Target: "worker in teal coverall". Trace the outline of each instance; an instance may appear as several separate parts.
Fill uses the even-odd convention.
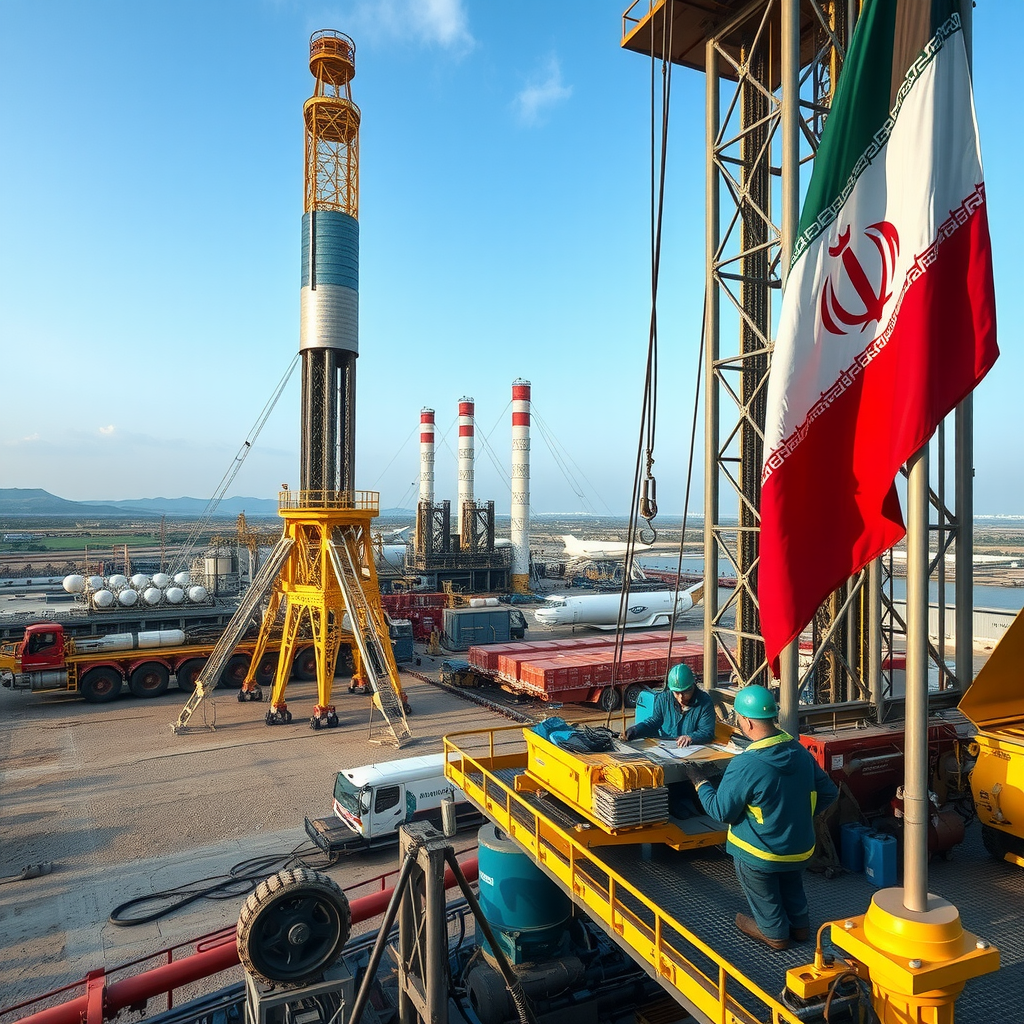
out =
[[[712,699],[705,691],[697,687],[693,673],[686,664],[676,664],[668,673],[666,689],[655,695],[652,716],[627,728],[622,737],[627,741],[648,737],[677,740],[677,746],[713,743],[715,736],[715,711]]]
[[[737,913],[735,922],[740,931],[777,951],[787,948],[793,942],[809,939],[809,911],[803,884],[803,872],[815,848],[814,816],[838,797],[837,787],[798,740],[776,727],[777,705],[771,693],[762,686],[750,685],[737,692],[734,707],[738,727],[751,742],[745,750],[730,760],[717,788],[704,777],[699,762],[687,762],[687,771],[696,786],[698,799],[709,816],[729,825],[727,850],[733,857],[737,875],[753,916]]]

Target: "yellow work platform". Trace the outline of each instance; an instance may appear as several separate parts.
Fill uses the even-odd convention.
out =
[[[447,775],[491,819],[514,839],[563,890],[698,1021],[733,1024],[785,1021],[794,1024],[800,1018],[779,1000],[788,970],[810,964],[814,953],[813,941],[779,952],[766,949],[738,932],[732,920],[737,912],[749,913],[729,856],[715,846],[679,852],[623,834],[612,836],[577,812],[533,791],[517,791],[517,779],[526,773],[528,755],[521,725],[446,736]],[[970,982],[957,1003],[957,1020],[982,1020],[1016,1004],[1024,954],[1020,951],[1016,909],[1024,898],[1024,872],[986,857],[976,825],[952,861],[935,861],[930,868],[929,890],[956,903],[966,927],[1003,947],[1003,970]],[[832,879],[808,872],[805,881],[812,917],[812,935],[822,923],[863,915],[876,891],[863,874],[842,874]],[[698,834],[702,824],[689,820],[680,824]],[[844,954],[827,942],[826,948],[839,957]]]

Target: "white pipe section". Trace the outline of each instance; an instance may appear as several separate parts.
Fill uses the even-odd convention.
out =
[[[530,441],[531,385],[529,381],[518,379],[512,383],[511,523],[512,559],[512,588],[514,592],[523,593],[529,591],[529,555],[530,547],[529,526],[530,504]]]
[[[461,538],[463,526],[462,512],[464,503],[474,501],[474,423],[475,407],[473,398],[463,397],[459,403],[458,475],[458,491],[457,532]]]
[[[433,505],[434,497],[435,424],[435,410],[424,407],[420,414],[420,472],[419,501]]]

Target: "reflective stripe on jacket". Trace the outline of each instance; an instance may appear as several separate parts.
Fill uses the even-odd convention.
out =
[[[802,745],[786,733],[780,733],[754,742],[730,761],[717,788],[709,783],[700,785],[697,792],[705,811],[712,817],[729,825],[727,845],[730,854],[764,871],[786,871],[805,863],[814,852],[815,842],[813,819],[815,812],[829,805],[839,795],[836,786]]]

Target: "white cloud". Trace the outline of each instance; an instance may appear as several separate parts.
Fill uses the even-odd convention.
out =
[[[567,100],[571,95],[573,87],[563,84],[559,61],[555,55],[550,55],[538,70],[533,73],[522,90],[517,94],[513,105],[520,123],[529,126],[539,123],[547,111],[557,104]]]
[[[356,9],[354,17],[361,34],[382,35],[455,51],[468,51],[476,45],[468,26],[468,19],[463,0],[363,0]]]
[[[41,436],[39,433],[33,433],[22,438],[21,441],[24,442],[32,442],[40,440]]]
[[[99,427],[98,430],[99,434],[106,436],[113,436],[115,432],[115,427],[112,423],[108,425]]]

